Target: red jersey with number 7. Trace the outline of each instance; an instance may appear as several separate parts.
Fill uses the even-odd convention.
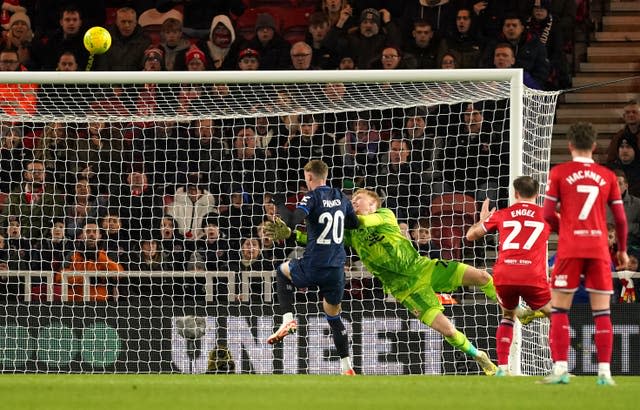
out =
[[[552,168],[550,172],[547,186],[546,199],[560,204],[559,240],[557,254],[557,259],[574,258],[600,259],[610,262],[611,258],[608,245],[608,233],[606,215],[606,207],[616,202],[622,202],[616,176],[610,169],[595,163],[592,159],[579,157],[569,162],[562,163]]]
[[[548,285],[547,278],[546,247],[551,228],[545,221],[543,215],[543,208],[532,202],[519,202],[507,208],[495,212],[482,224],[482,228],[488,233],[497,231],[499,235],[498,257],[493,269],[493,277],[495,285],[522,285],[544,287]]]

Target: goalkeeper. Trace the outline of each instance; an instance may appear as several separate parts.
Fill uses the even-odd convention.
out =
[[[381,201],[378,195],[370,190],[360,189],[353,196],[352,203],[359,220],[359,228],[345,231],[345,244],[354,248],[367,270],[382,282],[386,291],[391,294],[425,324],[442,334],[447,342],[475,359],[486,375],[495,375],[497,368],[486,353],[477,349],[462,332],[456,329],[450,320],[442,313],[444,309],[435,292],[450,292],[461,286],[473,285],[478,286],[490,299],[495,300],[496,293],[491,276],[485,271],[454,261],[431,259],[420,255],[409,240],[405,238],[401,232],[394,214],[390,209],[380,208]],[[304,242],[304,234],[296,232],[297,239]]]

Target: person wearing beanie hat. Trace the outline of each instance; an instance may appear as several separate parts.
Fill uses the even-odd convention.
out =
[[[25,66],[30,66],[31,58],[31,43],[34,36],[31,30],[31,22],[29,17],[23,12],[16,12],[11,17],[9,21],[6,35],[0,41],[0,47],[3,49],[7,48],[16,49],[18,52],[20,63]]]
[[[255,27],[256,31],[256,36],[247,43],[246,47],[256,50],[260,56],[260,69],[269,70],[285,69],[290,66],[291,61],[289,54],[291,44],[278,33],[278,25],[275,18],[271,15],[267,13],[258,14]]]
[[[31,29],[31,23],[30,19],[26,13],[22,12],[16,12],[10,17],[9,24],[9,28],[11,28],[15,23],[20,22],[24,23],[30,31]]]
[[[152,45],[147,48],[144,52],[143,59],[143,71],[164,71],[164,53],[161,49],[157,47]]]
[[[640,103],[636,100],[630,100],[623,106],[622,118],[625,124],[624,127],[619,130],[611,137],[609,145],[607,149],[607,157],[606,162],[610,162],[614,161],[617,155],[618,145],[621,138],[627,138],[635,142],[637,146],[640,146]]]
[[[185,61],[188,71],[201,71],[206,70],[206,57],[204,52],[195,45],[192,45],[187,51],[185,55]]]
[[[276,31],[276,25],[274,17],[271,14],[267,13],[260,13],[257,17],[255,27],[255,31],[257,32],[265,28],[269,28],[275,31]]]
[[[238,68],[243,71],[247,71],[256,70],[259,68],[260,61],[259,60],[259,54],[256,50],[249,48],[245,48],[239,52],[238,57]]]
[[[380,26],[381,20],[381,16],[379,11],[373,8],[369,8],[365,9],[361,12],[359,21],[361,23],[366,20],[370,20],[371,21],[379,26]]]

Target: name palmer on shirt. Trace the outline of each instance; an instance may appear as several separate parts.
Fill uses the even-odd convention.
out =
[[[585,179],[590,179],[596,182],[600,186],[606,185],[606,181],[602,176],[595,172],[590,170],[580,170],[573,173],[565,178],[566,182],[571,185],[580,180]]]
[[[337,207],[341,206],[341,199],[327,200],[326,199],[321,202],[323,202],[323,206],[329,208],[333,207]]]

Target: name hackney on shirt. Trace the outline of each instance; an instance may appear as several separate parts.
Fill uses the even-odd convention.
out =
[[[492,214],[482,225],[483,229],[487,232],[499,232],[498,258],[493,269],[494,283],[498,285],[514,285],[547,286],[547,267],[546,258],[547,242],[550,232],[550,227],[544,220],[542,207],[530,202],[520,202]]]
[[[344,238],[345,222],[347,227],[354,228],[358,223],[351,202],[340,190],[326,186],[323,186],[307,193],[300,201],[297,206],[307,214],[306,221],[306,227],[308,239],[303,258],[312,268],[333,267],[344,267],[346,260],[346,253],[344,247]]]
[[[621,197],[615,174],[607,168],[584,158],[580,158],[556,166],[551,169],[549,176],[546,195],[547,199],[560,203],[559,241],[557,254],[557,258],[590,258],[610,261],[610,254],[608,248],[606,213],[607,204],[611,204],[615,201],[621,201]]]

